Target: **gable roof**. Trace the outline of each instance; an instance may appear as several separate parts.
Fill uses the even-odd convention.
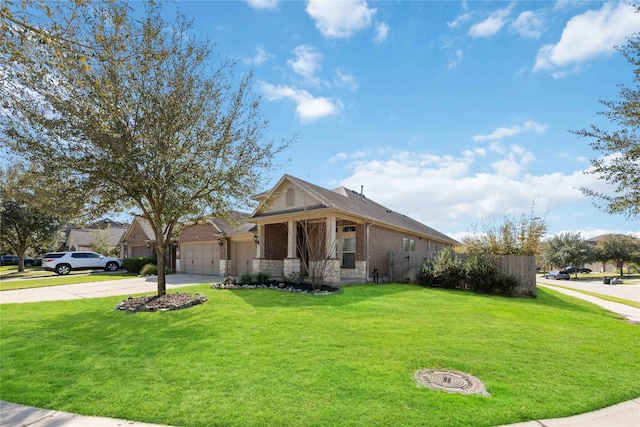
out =
[[[118,227],[113,228],[109,227],[104,229],[71,229],[67,241],[67,246],[76,248],[81,247],[89,247],[96,242],[97,233],[104,232],[108,232],[108,243],[112,246],[116,246],[119,244],[122,237],[125,233],[126,229]]]
[[[285,174],[273,188],[270,192],[260,194],[258,198],[262,200],[258,207],[250,217],[253,219],[290,213],[330,208],[343,213],[360,217],[367,220],[371,220],[379,224],[402,229],[417,234],[426,236],[455,245],[459,243],[454,239],[405,215],[399,213],[385,207],[366,197],[362,194],[344,187],[340,187],[334,190],[329,190],[286,174]],[[276,189],[281,186],[284,181],[288,181],[311,195],[320,202],[319,206],[296,208],[285,211],[269,212],[265,210],[269,195],[273,194]]]

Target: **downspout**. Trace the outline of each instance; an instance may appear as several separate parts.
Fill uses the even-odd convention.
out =
[[[367,223],[366,232],[366,252],[365,256],[366,264],[366,279],[367,283],[369,282],[370,266],[369,245],[369,239],[370,235],[369,230],[370,226],[374,225],[376,220],[372,220],[374,221],[368,224]]]

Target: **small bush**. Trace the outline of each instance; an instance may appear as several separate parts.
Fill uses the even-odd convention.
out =
[[[239,276],[239,283],[242,284],[251,284],[252,282],[252,277],[251,273],[247,272]]]
[[[258,272],[256,275],[256,282],[259,284],[266,284],[269,278],[268,274],[262,272]]]
[[[156,265],[158,260],[154,257],[147,258],[145,257],[139,257],[137,258],[124,258],[123,263],[126,270],[132,273],[140,274],[143,267],[148,264],[152,264]]]
[[[236,279],[231,276],[227,276],[224,281],[224,284],[228,285],[232,284],[235,285],[236,283]]]
[[[515,277],[504,274],[498,274],[495,285],[494,291],[500,294],[507,296],[512,295],[514,288],[518,286],[518,282]]]
[[[153,275],[157,275],[158,273],[157,266],[153,264],[145,264],[140,271],[140,275],[145,276]]]
[[[465,264],[466,275],[465,280],[469,288],[474,291],[480,293],[492,293],[496,285],[496,281],[499,275],[499,273],[496,267],[490,258],[485,256],[472,256]]]

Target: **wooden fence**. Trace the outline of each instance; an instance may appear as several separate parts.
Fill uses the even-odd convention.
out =
[[[495,255],[498,270],[502,273],[509,275],[515,278],[519,284],[514,290],[513,296],[527,296],[534,297],[537,295],[536,290],[536,272],[535,257],[531,256],[499,255]],[[389,281],[394,282],[416,282],[416,273],[419,272],[423,265],[435,257],[438,253],[432,252],[398,251],[393,251],[389,253]],[[464,262],[469,256],[465,254],[456,254]]]

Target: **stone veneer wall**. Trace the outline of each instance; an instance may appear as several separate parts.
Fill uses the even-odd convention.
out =
[[[284,264],[284,260],[253,259],[252,270],[252,274],[262,273],[266,273],[270,278],[277,277],[283,277]]]
[[[319,263],[326,263],[325,268],[325,273],[324,284],[339,284],[341,277],[340,260],[336,259],[328,259],[330,260],[314,261],[310,261],[310,269],[314,269],[314,264]]]
[[[222,276],[226,276],[230,275],[226,271],[231,271],[230,266],[231,268],[231,260],[227,260],[221,259],[219,262],[219,267],[220,275]]]
[[[286,279],[286,276],[294,273],[296,274],[300,274],[301,270],[301,260],[298,258],[285,258],[284,261],[283,270],[283,274]]]
[[[340,271],[340,280],[361,280],[365,283],[368,279],[369,275],[366,268],[366,261],[356,261],[356,264],[355,268],[347,268],[349,269],[342,268]]]

